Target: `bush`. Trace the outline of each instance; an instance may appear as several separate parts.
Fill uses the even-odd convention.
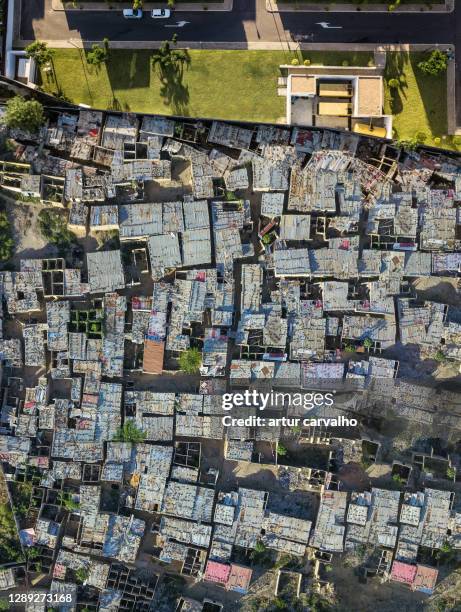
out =
[[[295,66],[298,65],[299,65],[299,60],[297,58],[293,58],[291,61],[291,65]]]
[[[180,355],[179,360],[179,366],[182,371],[189,374],[194,374],[198,373],[202,360],[201,352],[196,348],[189,348]]]
[[[349,66],[349,61],[345,60],[342,61],[342,66],[345,67]]]
[[[264,245],[268,245],[270,244],[272,239],[272,235],[270,234],[266,234],[261,238],[262,242]]]
[[[426,142],[428,136],[427,135],[425,132],[417,132],[415,136],[415,141],[419,144]]]
[[[38,131],[45,121],[43,107],[37,100],[27,100],[21,96],[16,96],[7,101],[6,108],[6,112],[4,116],[4,122],[8,127],[33,132]]]
[[[305,59],[303,62],[304,65],[306,66],[310,66],[311,62],[311,60],[309,59]]]
[[[438,49],[435,49],[426,60],[418,63],[418,68],[424,73],[431,76],[435,76],[447,70],[448,62],[447,55]]]

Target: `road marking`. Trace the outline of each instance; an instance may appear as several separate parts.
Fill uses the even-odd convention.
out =
[[[177,24],[173,25],[166,25],[163,27],[174,28],[180,28],[186,26],[184,25],[191,23],[187,21],[178,21]]]
[[[327,29],[342,29],[342,26],[333,26],[329,25],[329,22],[317,22],[316,25],[320,25],[322,28]]]

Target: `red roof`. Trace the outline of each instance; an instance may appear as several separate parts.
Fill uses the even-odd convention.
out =
[[[226,584],[228,580],[231,569],[229,565],[209,560],[207,564],[205,572],[204,579],[221,584]]]
[[[252,569],[250,568],[235,564],[231,564],[231,569],[228,580],[227,585],[227,589],[235,590],[246,593],[249,587],[252,575]]]
[[[398,561],[394,561],[392,567],[391,575],[391,579],[400,582],[410,585],[412,585],[417,571],[417,566]]]
[[[413,586],[414,590],[421,590],[427,592],[432,592],[435,587],[437,580],[438,574],[438,570],[435,568],[421,565],[417,565],[417,571],[414,579]]]

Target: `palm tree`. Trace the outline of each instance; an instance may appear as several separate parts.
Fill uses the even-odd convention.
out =
[[[155,51],[152,57],[152,63],[154,67],[158,66],[162,76],[168,76],[168,73],[181,73],[184,65],[189,66],[190,64],[190,56],[187,50],[175,49],[171,48],[171,44],[176,44],[177,35],[174,35],[172,41],[164,41],[159,49]]]
[[[87,63],[92,65],[97,66],[107,61],[109,57],[109,39],[104,37],[102,47],[96,43],[92,45],[92,49],[88,52],[86,57]]]

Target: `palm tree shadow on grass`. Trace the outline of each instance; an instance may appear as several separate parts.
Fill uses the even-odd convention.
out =
[[[188,115],[189,91],[189,87],[183,84],[184,69],[189,67],[191,62],[190,56],[187,50],[171,49],[170,43],[166,41],[152,56],[152,64],[154,69],[156,69],[161,83],[160,94],[166,105],[170,106],[175,114],[184,115]]]
[[[410,62],[408,52],[406,55],[402,53],[390,53],[388,54],[384,77],[388,83],[392,80],[396,80],[398,83],[398,87],[392,88],[390,97],[389,98],[389,103],[392,114],[395,115],[400,114],[404,108],[404,101],[407,97],[408,82],[405,73],[405,65]]]

